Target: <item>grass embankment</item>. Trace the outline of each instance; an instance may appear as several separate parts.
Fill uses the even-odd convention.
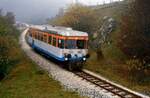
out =
[[[92,51],[91,52],[92,55],[91,56],[87,62],[87,64],[85,68],[94,72],[101,75],[102,76],[118,84],[120,84],[133,90],[150,95],[150,82],[144,82],[140,83],[136,81],[131,81],[130,78],[129,74],[125,67],[127,67],[127,65],[119,63],[118,62],[120,61],[116,61],[115,58],[117,58],[117,55],[121,55],[116,53],[119,53],[115,51],[118,51],[113,48],[112,51],[114,52],[110,52],[110,54],[108,53],[104,55],[107,56],[107,57],[104,57],[107,59],[97,60],[97,58],[96,53]],[[108,52],[107,50],[105,53]],[[146,80],[149,81],[149,80],[150,79]],[[106,58],[108,57],[108,59]],[[112,59],[113,58],[115,59]]]
[[[38,68],[36,64],[35,64],[31,61],[28,58],[20,48],[19,43],[19,32],[14,25],[15,20],[13,14],[11,13],[6,14],[8,15],[1,15],[0,13],[0,98],[81,98],[77,93],[64,91],[62,87],[60,86],[59,82],[54,81],[53,79],[49,77],[47,73]]]
[[[9,12],[5,15],[1,15],[1,12],[0,15],[0,98],[81,98],[77,93],[64,91],[63,89],[58,82],[55,81],[50,78],[46,72],[42,71],[32,62],[27,57],[20,48],[19,43],[19,32],[14,25],[15,20],[13,15],[14,14]]]
[[[62,87],[60,86],[59,82],[54,81],[53,79],[49,77],[47,73],[41,70],[37,65],[32,62],[25,56],[24,55],[21,59],[20,62],[17,63],[12,70],[0,83],[0,98],[81,98],[77,93],[64,91]],[[21,52],[23,56],[24,54],[21,51],[20,49],[20,54]]]
[[[112,42],[108,45],[107,44],[102,45],[102,52],[104,57],[105,58],[97,60],[97,55],[95,51],[93,50],[88,51],[90,52],[91,56],[88,60],[85,68],[103,76],[108,79],[118,84],[120,84],[129,88],[136,91],[144,93],[150,95],[150,78],[148,77],[141,78],[143,80],[133,80],[130,78],[134,78],[134,74],[133,76],[129,75],[131,74],[128,69],[129,66],[130,68],[130,65],[127,65],[126,62],[128,60],[126,56],[127,55],[124,55],[122,51],[118,48],[117,43],[117,39],[119,31],[119,24],[118,24],[116,30],[110,34],[110,39],[108,39]],[[105,16],[109,16],[112,17],[119,23],[121,22],[121,17],[123,13],[127,11],[128,5],[126,4],[119,4],[116,6],[115,6],[110,7],[101,9],[98,5],[97,7],[96,5],[95,10],[101,19],[102,18]],[[141,76],[139,74],[139,78],[140,77],[143,75],[141,73]],[[135,75],[135,77],[138,76],[138,75]]]
[[[130,59],[126,57],[128,56],[124,54],[123,50],[120,50],[120,46],[124,45],[123,44],[117,45],[120,41],[119,35],[122,33],[121,31],[122,17],[128,12],[130,7],[128,3],[129,2],[123,1],[125,2],[115,3],[115,4],[105,8],[101,8],[101,6],[94,6],[90,8],[94,9],[91,11],[94,11],[92,15],[96,16],[96,18],[97,19],[91,20],[98,24],[94,25],[93,22],[91,22],[86,20],[90,19],[89,17],[83,18],[83,16],[90,16],[86,13],[85,12],[82,16],[82,12],[80,13],[75,13],[79,11],[73,10],[69,10],[69,9],[63,14],[66,14],[59,17],[57,17],[53,20],[57,20],[56,23],[57,25],[57,22],[63,26],[68,26],[73,28],[74,29],[84,31],[83,27],[84,28],[88,28],[89,24],[90,24],[91,31],[89,30],[84,30],[87,32],[91,32],[99,31],[99,26],[103,25],[103,20],[108,17],[112,17],[116,22],[116,29],[112,32],[106,37],[106,41],[102,44],[100,44],[101,46],[102,47],[98,50],[102,50],[102,53],[104,57],[105,58],[97,60],[96,52],[93,49],[90,54],[91,56],[88,61],[87,64],[86,68],[94,72],[98,73],[107,78],[110,80],[114,81],[117,83],[138,91],[143,92],[150,95],[150,82],[147,81],[150,81],[149,75],[150,73],[144,71],[149,71],[147,70],[143,70],[141,66],[140,67],[136,67],[140,65],[136,63],[138,62],[134,59]],[[89,41],[90,40],[96,39],[91,37],[92,33],[89,37]],[[80,10],[81,9],[74,5],[75,9],[76,9]],[[94,44],[91,44],[92,45],[88,47],[94,48]],[[97,42],[101,42],[100,38],[96,38],[100,40]],[[143,76],[147,76],[145,77],[143,79]],[[101,52],[98,53],[101,55]],[[69,12],[70,14],[67,13]],[[103,35],[105,34],[100,34]],[[136,62],[133,61],[135,60]]]

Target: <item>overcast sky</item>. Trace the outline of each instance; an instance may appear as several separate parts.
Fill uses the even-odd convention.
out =
[[[94,5],[103,3],[105,1],[105,3],[107,3],[113,0],[1,0],[0,1],[0,9],[3,9],[5,11],[9,11],[14,12],[14,13],[16,16],[16,20],[26,22],[31,22],[44,21],[46,18],[55,16],[57,13],[59,8],[66,7],[71,3],[75,3],[75,1],[79,1],[77,2],[82,3],[86,5]],[[114,0],[112,1],[116,1],[118,0]]]

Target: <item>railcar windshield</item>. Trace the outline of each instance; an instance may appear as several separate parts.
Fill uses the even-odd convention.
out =
[[[64,48],[69,49],[85,49],[86,47],[86,45],[87,41],[85,40],[66,40],[66,47]]]
[[[69,49],[76,49],[76,40],[66,40],[66,47],[64,48]]]

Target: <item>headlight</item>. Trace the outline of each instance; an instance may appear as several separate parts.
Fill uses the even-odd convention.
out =
[[[86,61],[86,58],[84,56],[83,61]]]
[[[67,61],[69,59],[65,57],[65,61]]]

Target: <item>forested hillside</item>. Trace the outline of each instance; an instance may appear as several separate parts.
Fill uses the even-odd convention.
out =
[[[110,79],[120,83],[131,88],[132,89],[140,91],[144,93],[150,94],[149,86],[144,85],[149,85],[150,81],[149,77],[150,73],[150,50],[149,52],[150,44],[149,36],[150,32],[149,28],[150,19],[148,18],[149,14],[149,9],[148,5],[150,2],[145,0],[143,1],[138,0],[130,2],[127,0],[120,2],[116,2],[112,4],[93,6],[88,7],[80,4],[72,5],[62,13],[58,13],[56,17],[49,21],[49,23],[55,25],[68,26],[74,29],[83,31],[88,32],[89,36],[89,46],[90,58],[88,59],[86,68],[102,75]],[[95,43],[92,42],[97,42]]]

